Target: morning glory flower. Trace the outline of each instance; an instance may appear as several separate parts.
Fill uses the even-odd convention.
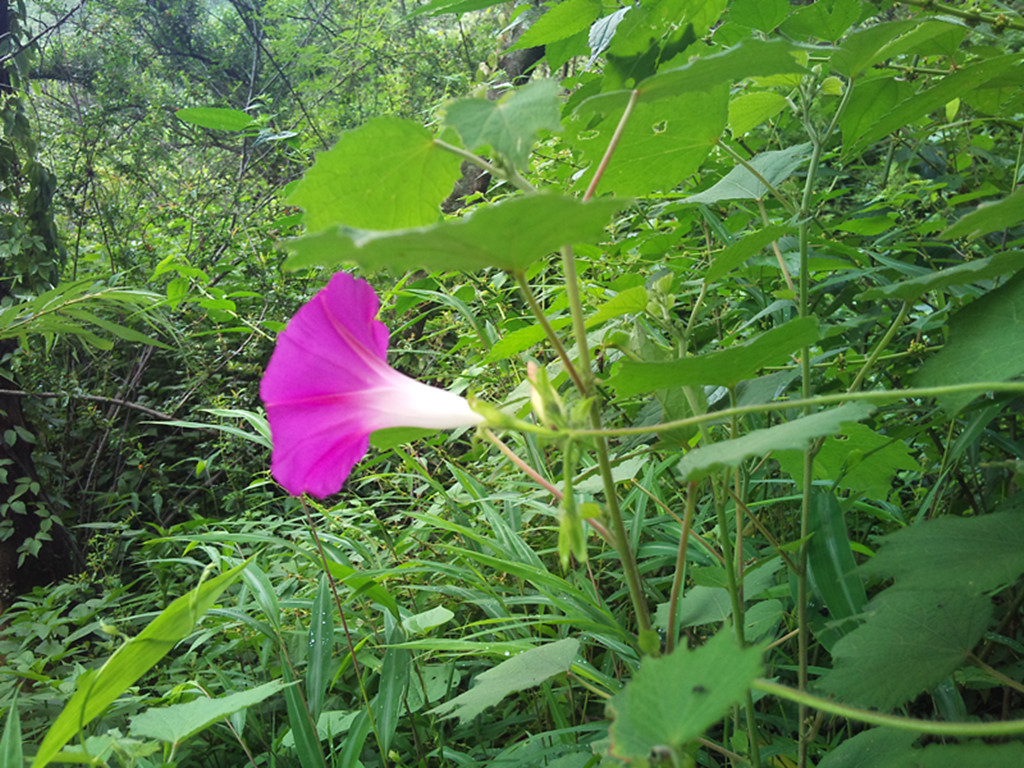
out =
[[[338,491],[354,466],[368,451],[370,432],[388,427],[413,427],[444,429],[478,425],[485,421],[462,396],[421,383],[391,368],[387,363],[388,328],[376,318],[380,301],[370,284],[341,271],[298,312],[281,333],[261,383],[260,393],[267,410],[273,445],[271,468],[273,476],[292,496],[308,493],[321,499]]]

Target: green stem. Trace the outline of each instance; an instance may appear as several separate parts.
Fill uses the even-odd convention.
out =
[[[526,280],[523,272],[516,270],[513,274],[519,288],[534,315],[540,324],[562,363],[578,390],[582,393],[585,389],[584,383],[572,362],[560,338],[551,325],[531,288]]]
[[[1024,720],[1017,720],[981,723],[975,722],[945,722],[929,721],[894,715],[889,715],[846,705],[764,679],[756,679],[751,688],[824,712],[856,721],[908,731],[933,735],[966,738],[983,738],[1024,734]]]
[[[648,608],[642,590],[639,571],[622,518],[608,454],[607,440],[600,434],[603,429],[600,410],[600,403],[595,388],[574,254],[570,246],[562,247],[563,265],[567,294],[577,348],[577,355],[583,397],[591,398],[590,419],[593,428],[595,449],[606,498],[607,511],[612,524],[612,532],[616,549],[623,567],[639,630],[639,644],[642,651],[657,656],[658,649],[651,639],[656,643],[658,637],[653,632]]]
[[[1024,21],[1012,19],[1003,14],[996,15],[966,10],[944,3],[933,0],[898,0],[903,4],[917,7],[923,10],[956,17],[972,22],[986,22],[998,29],[1005,28],[1024,30]]]
[[[892,339],[907,316],[910,306],[909,301],[904,301],[897,316],[881,340],[880,340],[864,363],[848,390],[853,393],[858,390],[868,372],[873,366],[882,352]]]
[[[996,392],[1024,394],[1024,381],[1006,381],[1002,382],[976,382],[941,386],[816,395],[812,398],[803,398],[732,407],[712,412],[650,426],[591,429],[568,429],[567,434],[572,437],[597,436],[620,436],[642,434],[655,434],[725,419],[732,416],[799,408],[803,408],[809,405],[829,405],[855,401],[873,402],[883,404],[902,399],[940,397],[946,395],[967,393]],[[530,431],[541,432],[556,437],[558,432],[546,431],[541,428],[534,428]]]

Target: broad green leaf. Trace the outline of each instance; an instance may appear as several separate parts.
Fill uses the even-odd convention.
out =
[[[284,266],[288,269],[316,266],[333,267],[354,261],[367,270],[387,269],[402,271],[420,268],[473,271],[493,266],[511,271],[523,269],[564,245],[601,240],[613,214],[626,204],[621,200],[605,199],[582,203],[572,198],[542,195],[513,198],[475,211],[471,215],[422,228],[383,232],[338,228],[285,242],[285,247],[293,253]]]
[[[999,744],[972,741],[964,744],[930,744],[921,749],[910,749],[906,755],[898,754],[889,759],[871,763],[872,768],[971,768],[984,766],[984,768],[1018,768],[1024,764],[1024,743],[1017,741]],[[818,768],[834,768],[823,763]]]
[[[314,720],[318,719],[323,708],[326,692],[334,671],[331,662],[335,645],[334,632],[334,620],[335,606],[330,581],[326,574],[321,574],[320,582],[313,600],[308,632],[309,656],[305,679],[305,692],[307,705]]]
[[[877,121],[860,136],[852,149],[856,151],[893,132],[935,111],[942,109],[949,101],[979,88],[1017,64],[1022,58],[1022,54],[1006,54],[969,65],[945,77],[937,84],[903,101],[890,110],[883,112]],[[844,148],[847,142],[844,130]]]
[[[919,737],[917,733],[891,728],[875,727],[843,740],[827,753],[818,764],[818,768],[880,768],[891,765],[891,761],[909,759],[913,754],[911,746]]]
[[[666,657],[645,657],[633,679],[609,701],[608,706],[612,713],[611,737],[613,755],[624,759],[645,761],[657,746],[675,750],[700,736],[742,698],[753,681],[762,671],[761,648],[739,648],[731,632],[721,631],[701,647],[691,651],[683,645]]]
[[[436,627],[440,626],[449,622],[455,615],[452,611],[442,606],[438,606],[427,611],[423,612],[407,617],[402,621],[402,625],[405,631],[411,634],[423,634]]]
[[[876,123],[900,104],[911,98],[913,94],[913,86],[904,80],[891,77],[881,77],[855,84],[850,95],[848,105],[840,119],[844,155],[851,154],[858,145],[860,138],[867,134]]]
[[[788,100],[782,95],[773,91],[757,91],[738,95],[730,101],[728,111],[728,122],[730,130],[734,137],[739,137],[784,110],[789,104]]]
[[[765,32],[771,32],[787,17],[791,10],[789,0],[734,0],[730,6],[728,16],[728,20],[746,27],[750,27]]]
[[[683,203],[715,203],[725,200],[748,199],[761,199],[770,191],[762,181],[743,165],[737,165],[723,178],[710,188],[700,193],[684,198]],[[793,173],[808,159],[811,147],[811,143],[805,143],[782,150],[769,151],[758,154],[749,161],[750,166],[757,171],[764,180],[776,187]]]
[[[765,429],[755,430],[738,438],[700,447],[687,454],[678,465],[678,471],[684,481],[692,481],[703,477],[719,469],[736,466],[752,456],[764,456],[776,450],[804,450],[810,439],[839,432],[845,423],[862,420],[870,415],[872,408],[865,403],[855,402]]]
[[[820,687],[847,703],[886,710],[903,703],[936,685],[961,665],[967,654],[981,638],[992,616],[991,602],[987,597],[956,589],[904,589],[892,587],[870,601],[865,611],[866,621],[837,642],[833,648],[834,668],[818,679]],[[934,564],[936,570],[946,564]]]
[[[683,66],[663,71],[644,80],[637,85],[641,102],[673,97],[685,92],[704,92],[720,85],[731,85],[735,82],[750,77],[762,77],[778,74],[803,73],[807,70],[798,63],[796,56],[802,50],[784,41],[765,41],[748,39],[722,52],[697,58]]]
[[[135,637],[129,640],[116,651],[99,670],[89,670],[78,678],[75,692],[47,732],[32,764],[33,768],[42,768],[53,760],[61,749],[86,724],[102,713],[109,705],[187,636],[204,613],[213,605],[223,592],[240,577],[248,563],[244,563],[220,575],[205,581],[188,593],[175,600]]]
[[[861,13],[861,0],[817,0],[812,4],[795,11],[789,17],[780,27],[788,35],[800,37],[812,37],[827,41],[836,41],[845,35],[848,30],[858,19]]]
[[[970,518],[944,517],[898,531],[885,537],[878,553],[861,568],[867,575],[895,577],[896,587],[910,589],[939,588],[959,589],[978,594],[1015,581],[1024,571],[1024,515],[1013,513],[994,513]]]
[[[856,571],[856,565],[851,548],[846,526],[838,500],[832,492],[813,487],[809,512],[809,531],[811,537],[807,545],[808,566],[810,579],[822,596],[832,621],[840,621],[859,615],[868,601],[861,577]]]
[[[458,132],[467,148],[474,151],[488,145],[518,170],[528,167],[531,148],[538,131],[543,129],[558,131],[561,127],[559,104],[559,86],[552,80],[534,80],[499,101],[477,98],[459,99],[447,107],[444,122]]]
[[[285,686],[282,681],[276,680],[248,690],[217,698],[200,697],[188,702],[159,708],[150,708],[131,718],[130,732],[142,738],[157,739],[177,745],[217,722],[236,712],[254,705],[278,693]]]
[[[815,317],[795,319],[769,331],[742,345],[735,345],[724,350],[673,361],[651,363],[624,361],[616,373],[607,382],[621,397],[689,385],[710,385],[731,386],[754,375],[763,367],[783,361],[792,353],[818,340],[818,326]]]
[[[239,110],[224,108],[214,108],[186,108],[175,111],[176,117],[183,121],[203,128],[220,130],[237,131],[245,130],[253,125],[253,118],[248,114]]]
[[[950,30],[952,25],[962,23],[950,18],[940,19],[920,19],[885,22],[856,31],[847,38],[832,56],[832,65],[836,71],[848,77],[856,77],[875,64],[905,53],[921,43]]]
[[[791,227],[779,226],[770,226],[760,230],[744,234],[731,245],[714,255],[713,260],[704,276],[705,281],[709,283],[720,279],[753,256],[759,253],[771,243],[792,232]]]
[[[988,258],[971,260],[946,269],[930,272],[920,276],[888,285],[874,287],[863,292],[856,297],[860,300],[870,301],[886,298],[901,299],[907,301],[913,301],[928,291],[939,290],[952,286],[972,284],[1005,274],[1012,273],[1024,268],[1024,251],[1010,251],[996,254]]]
[[[602,6],[600,0],[568,0],[552,7],[531,25],[509,50],[517,50],[562,40],[589,29],[601,14]]]
[[[1007,380],[1024,372],[1024,332],[1021,332],[1024,315],[1024,273],[1019,273],[1001,287],[971,302],[950,319],[949,340],[944,347],[926,361],[915,378],[915,385],[927,387],[943,386],[962,383]],[[937,401],[948,413],[956,413],[980,394],[960,393],[941,396]]]
[[[869,498],[883,500],[891,494],[893,477],[901,470],[920,471],[920,466],[913,458],[904,442],[877,433],[869,427],[859,424],[847,424],[839,434],[827,438],[814,458],[814,479],[836,482],[838,488],[865,495]],[[796,480],[798,487],[802,487],[803,454],[799,451],[777,452],[775,456],[783,470]]]
[[[498,703],[509,694],[537,685],[554,676],[568,671],[576,656],[580,644],[576,639],[567,638],[558,641],[541,645],[513,657],[477,676],[473,686],[470,690],[430,710],[430,714],[439,714],[445,718],[458,717],[462,723],[469,721],[488,707]]]
[[[965,215],[954,224],[939,235],[945,239],[953,239],[964,237],[975,239],[988,233],[1013,227],[1024,223],[1024,187],[1021,187],[1008,196],[996,202],[983,203],[974,211]]]
[[[698,169],[720,136],[727,121],[728,85],[720,85],[707,90],[636,104],[598,187],[598,192],[629,196],[672,190]],[[626,105],[620,93],[592,97],[583,102],[567,127],[567,140],[582,153],[589,167],[576,184],[582,188],[588,184],[607,149]]]
[[[0,742],[0,765],[21,768],[24,764],[20,720],[18,712],[17,700],[15,696],[8,710],[7,717]]]
[[[391,117],[379,117],[352,131],[346,132],[332,149],[321,153],[288,198],[289,203],[304,208],[303,220],[308,232],[315,233],[336,225],[355,228],[386,230],[421,226],[435,223],[440,217],[440,204],[450,193],[460,174],[460,162],[457,156],[440,148],[426,129],[419,124]]]

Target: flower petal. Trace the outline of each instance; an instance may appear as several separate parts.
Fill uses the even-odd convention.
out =
[[[366,454],[372,430],[398,426],[442,429],[476,425],[484,421],[461,396],[421,383],[387,366],[388,330],[376,317],[380,303],[371,286],[341,271],[298,312],[280,335],[261,384],[261,396],[266,406],[273,439],[272,474],[291,495],[306,493],[322,498],[339,491],[355,464]]]
[[[358,395],[347,396],[340,394],[307,401],[298,406],[294,404],[268,405],[267,410],[273,437],[272,474],[289,493],[297,496],[307,493],[319,498],[324,498],[339,491],[355,464],[362,459],[368,449],[370,429],[366,425]]]
[[[378,297],[367,283],[340,271],[329,283],[298,311],[280,335],[261,384],[261,398],[269,405],[303,400],[371,386],[386,367],[388,330],[376,317],[379,307]]]

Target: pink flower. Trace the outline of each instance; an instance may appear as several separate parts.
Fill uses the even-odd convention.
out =
[[[485,421],[464,398],[407,377],[387,365],[388,329],[377,318],[379,298],[367,283],[341,271],[296,314],[279,337],[261,384],[261,395],[266,407],[273,440],[272,474],[291,495],[308,493],[321,499],[338,491],[354,466],[368,451],[370,432],[389,427],[417,427],[439,429],[474,426]]]

